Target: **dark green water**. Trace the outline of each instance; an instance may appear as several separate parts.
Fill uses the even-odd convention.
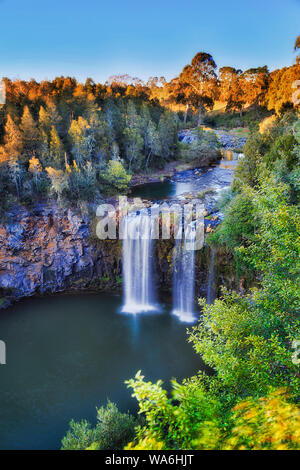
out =
[[[176,194],[176,184],[170,181],[164,181],[166,182],[147,183],[149,184],[139,185],[132,188],[130,196],[134,197],[138,197],[146,199],[152,199],[157,200],[164,199],[168,197]]]
[[[231,155],[227,155],[221,160],[220,164],[212,168],[203,170],[199,169],[182,171],[176,174],[170,179],[163,182],[151,183],[136,186],[131,189],[131,196],[143,198],[151,200],[161,200],[167,198],[175,199],[186,193],[194,192],[196,195],[208,189],[218,192],[230,186],[232,181],[234,168],[237,164],[237,160],[227,160],[233,156]]]
[[[142,370],[147,379],[156,381],[160,378],[167,382],[174,377],[180,379],[187,377],[204,368],[200,359],[186,341],[186,326],[170,314],[168,307],[155,314],[140,314],[135,317],[119,313],[121,305],[120,296],[102,295],[58,296],[41,299],[28,299],[7,310],[0,312],[0,338],[6,342],[7,352],[7,365],[0,365],[0,449],[55,449],[60,447],[60,442],[67,429],[71,418],[79,419],[86,418],[94,422],[96,414],[95,407],[106,403],[107,398],[117,403],[120,409],[135,411],[136,403],[124,384],[124,380],[133,377],[138,370]]]
[[[131,197],[138,197],[151,200],[160,200],[165,199],[171,197],[179,196],[187,192],[197,189],[195,183],[188,181],[174,181],[169,180],[162,182],[150,183],[133,187],[131,193]]]

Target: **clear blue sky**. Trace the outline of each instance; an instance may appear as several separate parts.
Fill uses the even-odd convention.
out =
[[[230,65],[244,69],[256,66],[268,65],[270,69],[291,65],[294,59],[293,46],[295,39],[300,33],[300,0],[137,0],[21,0],[0,0],[0,76],[27,79],[32,77],[40,80],[62,75],[70,75],[84,81],[88,75],[96,81],[104,81],[112,74],[125,73],[145,79],[152,75],[164,76],[169,79],[177,75],[199,50],[212,53],[218,66]]]

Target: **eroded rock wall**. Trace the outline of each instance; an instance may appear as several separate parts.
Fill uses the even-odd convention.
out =
[[[92,242],[89,217],[75,212],[70,209],[62,210],[54,206],[40,205],[32,210],[19,209],[7,215],[7,222],[0,225],[0,286],[3,295],[9,295],[16,298],[37,294],[52,293],[72,289],[115,287],[120,282],[121,270],[121,251],[119,241],[115,240]]]

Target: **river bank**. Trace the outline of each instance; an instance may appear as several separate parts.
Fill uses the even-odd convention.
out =
[[[133,176],[130,183],[130,188],[143,184],[152,183],[164,182],[166,179],[171,178],[178,173],[184,171],[201,168],[208,168],[217,163],[218,159],[202,158],[188,162],[182,161],[175,161],[169,162],[161,169],[151,171],[151,173],[147,172],[141,172]],[[242,136],[236,131],[227,132],[223,130],[207,128],[203,128],[205,132],[210,132],[215,133],[219,142],[221,154],[223,150],[241,153],[243,148],[247,141],[248,134],[244,132]],[[191,144],[195,141],[197,129],[186,129],[179,131],[178,136],[179,142],[186,144]]]

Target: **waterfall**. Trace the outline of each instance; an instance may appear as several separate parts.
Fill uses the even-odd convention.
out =
[[[215,298],[215,251],[212,247],[211,250],[210,259],[208,275],[207,290],[207,302],[208,304],[212,304],[214,302]]]
[[[184,240],[176,239],[175,245],[174,262],[173,285],[173,314],[179,317],[180,320],[184,322],[194,322],[196,319],[194,315],[194,299],[195,255],[196,233],[196,229],[195,224],[189,224],[186,228],[184,235]]]
[[[144,312],[156,310],[153,295],[153,270],[152,266],[153,246],[152,234],[154,221],[145,209],[144,211],[128,214],[123,220],[123,232],[124,236],[123,245],[123,254],[122,259],[123,269],[124,287],[125,303],[122,308],[123,312],[135,314],[140,312]]]

